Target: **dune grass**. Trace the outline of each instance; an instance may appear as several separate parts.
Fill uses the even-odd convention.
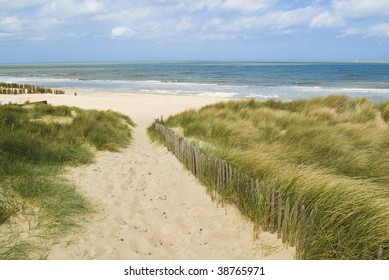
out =
[[[77,192],[76,187],[66,180],[62,175],[64,166],[74,166],[93,162],[95,150],[105,150],[116,151],[130,143],[131,135],[130,126],[135,126],[130,118],[115,112],[107,111],[83,110],[73,107],[26,104],[24,106],[12,105],[0,106],[0,259],[14,259],[45,258],[47,243],[60,233],[78,225],[84,215],[92,210],[85,198]]]
[[[181,130],[184,137],[198,143],[201,149],[212,155],[227,160],[250,175],[281,191],[284,196],[289,196],[292,200],[304,203],[307,209],[314,211],[315,215],[300,233],[302,237],[297,247],[297,257],[305,259],[368,259],[375,258],[378,247],[383,247],[383,258],[389,259],[389,131],[388,127],[389,109],[389,101],[374,104],[366,99],[351,99],[345,96],[328,96],[330,97],[285,102],[272,100],[264,102],[249,100],[230,101],[207,106],[197,111],[190,110],[169,118],[163,125]],[[262,205],[250,205],[243,201],[239,190],[231,190],[229,194],[224,194],[225,199],[238,205],[242,212],[253,219],[260,219],[255,211],[261,211]],[[148,133],[156,137],[151,126]]]

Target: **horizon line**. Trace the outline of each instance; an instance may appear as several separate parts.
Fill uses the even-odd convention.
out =
[[[245,59],[241,60],[209,59],[199,59],[177,60],[174,59],[170,60],[122,60],[124,61],[116,60],[102,60],[80,61],[42,61],[10,62],[1,62],[0,60],[0,65],[21,65],[44,64],[65,64],[100,63],[192,63],[211,62],[218,63],[222,62],[223,63],[356,63],[354,64],[363,63],[389,63],[389,60],[362,60],[358,59],[352,60],[303,60],[305,59],[297,60],[287,60],[283,59],[277,60],[249,60]]]

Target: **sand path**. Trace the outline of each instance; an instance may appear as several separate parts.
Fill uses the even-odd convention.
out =
[[[192,97],[176,97],[115,94],[102,93],[78,92],[78,96],[49,96],[45,99],[54,104],[75,105],[83,108],[110,109],[127,114],[137,123],[132,144],[119,153],[101,152],[97,154],[96,162],[91,165],[68,169],[67,177],[78,185],[80,190],[92,203],[96,210],[90,217],[89,221],[83,228],[69,234],[52,246],[48,259],[293,259],[294,250],[285,248],[275,236],[268,233],[262,233],[254,240],[253,235],[252,224],[246,221],[233,206],[222,207],[213,202],[205,190],[166,148],[152,143],[147,136],[146,129],[155,118],[162,114],[166,116],[191,108],[197,108],[216,101],[215,99]]]

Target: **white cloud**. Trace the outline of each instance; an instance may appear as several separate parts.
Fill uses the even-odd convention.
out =
[[[136,7],[131,7],[131,9],[124,7],[121,9],[111,9],[107,11],[98,13],[93,17],[94,20],[101,21],[127,22],[141,22],[147,20],[158,18],[161,14],[161,11],[156,10],[150,7],[140,7],[134,6]]]
[[[52,33],[51,30],[55,30],[54,27],[58,26],[61,22],[54,18],[32,18],[34,19],[27,18],[19,19],[15,17],[5,17],[0,19],[0,32],[2,32],[1,38],[12,38],[16,40],[24,39],[27,40],[36,40],[33,38],[49,38]]]
[[[310,24],[310,27],[316,28],[323,27],[338,27],[344,25],[344,21],[342,18],[335,14],[328,11],[325,11],[321,13],[314,17]]]
[[[389,39],[389,22],[385,23],[381,23],[370,27],[367,31],[367,36],[370,37],[372,36],[377,37],[388,37]]]
[[[270,7],[275,4],[278,0],[199,0],[195,1],[189,0],[184,1],[176,1],[179,3],[178,6],[186,10],[193,11],[197,11],[201,10],[206,9],[210,11],[226,11],[244,13],[254,13],[260,10],[263,10]]]
[[[203,32],[203,38],[229,38],[228,34],[235,38],[252,38],[260,36],[264,34],[271,34],[288,35],[295,33],[299,30],[309,27],[312,22],[323,10],[321,7],[308,6],[291,10],[273,10],[257,15],[244,15],[238,14],[235,16],[227,18],[222,16],[211,18],[204,23],[201,28]],[[315,24],[319,24],[319,20],[316,20]],[[206,35],[207,31],[210,36]]]
[[[0,38],[7,38],[12,36],[12,34],[3,32],[0,32]]]
[[[288,11],[280,11],[270,12],[266,14],[261,16],[241,17],[234,20],[230,22],[225,21],[219,24],[219,29],[225,31],[236,32],[240,32],[244,30],[268,30],[272,31],[277,30],[291,32],[290,28],[307,25],[317,13],[317,9],[310,7],[306,7]]]
[[[386,25],[380,25],[373,17],[389,15],[389,0],[354,0],[312,1],[308,4],[299,4],[307,1],[289,1],[288,5],[284,1],[269,0],[144,0],[38,0],[0,0],[0,32],[17,34],[32,38],[44,33],[47,38],[53,36],[67,38],[66,34],[72,33],[76,39],[82,31],[84,36],[119,38],[132,38],[157,41],[206,39],[213,40],[224,40],[240,38],[252,38],[270,35],[303,34],[309,27],[311,32],[316,28],[341,28],[345,30],[340,37],[357,36],[386,36]],[[361,29],[360,19],[364,19],[369,16],[369,23],[373,27]]]
[[[8,31],[12,31],[12,32],[21,30],[22,26],[22,23],[18,18],[14,17],[5,17],[1,19],[0,20],[0,29]]]
[[[337,37],[341,38],[346,37],[356,36],[362,33],[362,30],[357,28],[349,28],[344,31],[343,32],[340,36]]]
[[[176,30],[181,31],[187,31],[192,29],[196,27],[196,25],[191,17],[184,17],[178,21],[176,26]]]
[[[310,27],[315,28],[325,28],[323,27],[331,28],[342,27],[347,25],[351,25],[355,22],[359,20],[376,17],[389,15],[389,0],[333,0],[330,6],[322,6],[322,11],[314,17],[311,23],[310,22]],[[342,36],[351,36],[346,32],[344,32]],[[353,28],[351,27],[347,30],[349,31]]]
[[[225,41],[234,40],[238,38],[238,37],[240,38],[242,37],[232,34],[205,34],[201,35],[201,34],[197,36],[196,36],[199,40],[204,41]]]
[[[385,22],[387,23],[382,23],[363,28],[351,28],[347,29],[339,36],[340,38],[347,37],[358,36],[362,36],[366,38],[373,37],[378,37],[389,38],[389,22]]]
[[[224,2],[221,0],[204,0],[192,1],[188,0],[190,1],[181,1],[181,4],[180,2],[179,7],[183,9],[187,9],[190,11],[198,11],[204,9],[213,10],[219,7]]]
[[[99,12],[104,7],[103,3],[95,0],[86,0],[82,1],[68,0],[57,0],[55,1],[51,1],[44,6],[42,10],[43,14],[51,15],[55,15],[64,17],[83,16],[93,14]]]
[[[46,18],[42,18],[32,21],[32,24],[29,26],[35,30],[39,31],[40,30],[44,30],[51,29],[60,25],[64,22],[56,18],[52,18],[48,17]]]
[[[0,4],[1,8],[3,11],[16,9],[25,8],[42,5],[42,4],[47,3],[47,0],[0,0]]]
[[[312,18],[316,16],[318,12],[317,8],[309,6],[306,7],[288,11],[275,12],[270,14],[266,17],[266,21],[274,24],[277,29],[280,29],[294,27],[301,25],[306,26],[312,19]]]
[[[111,36],[115,38],[129,38],[134,37],[135,33],[131,28],[123,26],[118,26],[114,28],[113,28],[111,32]]]
[[[332,3],[335,12],[339,14],[344,18],[356,19],[372,17],[384,15],[389,15],[389,0],[333,0]]]
[[[254,12],[267,8],[272,5],[276,1],[262,0],[225,0],[220,6],[221,8],[226,9],[249,13],[247,12]]]

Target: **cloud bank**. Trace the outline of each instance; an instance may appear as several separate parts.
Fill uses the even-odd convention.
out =
[[[0,0],[0,61],[12,62],[17,61],[80,61],[143,60],[197,60],[206,59],[265,60],[314,59],[389,60],[389,0],[287,0],[105,0]]]
[[[8,38],[28,40],[39,36],[47,38],[64,38],[70,33],[79,36],[102,37],[112,40],[120,39],[143,40],[226,40],[258,38],[267,35],[301,34],[318,30],[327,29],[337,32],[338,37],[357,36],[389,37],[388,33],[389,0],[354,0],[314,1],[310,4],[302,5],[297,1],[255,0],[214,0],[184,1],[174,0],[166,1],[160,0],[132,1],[116,0],[111,1],[95,0],[53,0],[43,1],[39,0],[25,1],[0,0],[0,30],[1,38]]]

